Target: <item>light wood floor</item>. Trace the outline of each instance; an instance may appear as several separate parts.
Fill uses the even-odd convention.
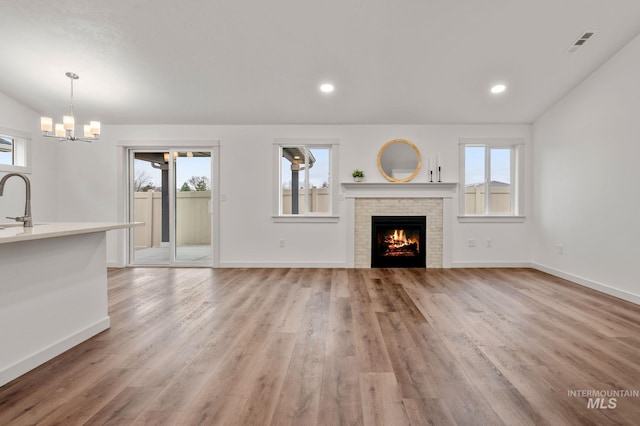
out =
[[[529,269],[459,269],[455,270],[377,269],[137,269],[109,270],[110,329],[0,389],[0,425],[56,424],[337,425],[412,425],[640,424],[640,398],[617,398],[615,409],[587,408],[587,397],[569,397],[569,390],[640,390],[640,307]]]

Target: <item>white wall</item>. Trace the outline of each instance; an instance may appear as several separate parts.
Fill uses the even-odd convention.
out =
[[[535,223],[533,261],[542,269],[627,299],[640,303],[640,284],[637,273],[637,263],[640,258],[638,213],[640,209],[640,197],[638,193],[638,179],[640,156],[640,61],[640,37],[637,37],[537,121],[534,127]],[[558,244],[564,245],[564,254],[558,254]]]
[[[40,118],[38,114],[0,92],[0,127],[31,134],[30,160],[31,172],[27,173],[32,185],[32,215],[35,222],[52,221],[56,219],[56,205],[57,147],[58,141],[43,141],[39,131]],[[22,180],[14,177],[7,181],[4,196],[0,197],[0,222],[10,222],[5,216],[20,216],[24,213],[25,188]],[[0,176],[4,176],[5,172],[0,171]]]
[[[324,125],[294,126],[192,126],[104,125],[101,141],[91,144],[61,145],[58,184],[65,189],[58,196],[58,212],[61,220],[110,221],[124,220],[123,191],[118,182],[123,170],[118,158],[118,144],[150,144],[184,146],[199,140],[218,140],[220,145],[220,184],[227,201],[220,201],[220,266],[262,265],[269,266],[344,266],[346,261],[346,225],[344,200],[339,202],[340,220],[336,223],[272,223],[272,194],[276,189],[273,177],[273,140],[279,138],[336,138],[340,140],[338,181],[351,181],[351,171],[356,168],[365,170],[368,181],[385,181],[376,169],[377,150],[387,141],[394,138],[406,138],[415,143],[422,152],[424,169],[415,179],[426,182],[426,161],[429,156],[434,164],[436,152],[440,155],[444,181],[458,182],[458,138],[519,137],[529,141],[531,128],[527,125],[471,126]],[[531,261],[529,222],[518,224],[459,224],[454,218],[454,240],[453,261],[468,265],[517,264]],[[123,262],[123,239],[108,233],[108,260],[112,265]],[[480,247],[468,249],[465,242],[470,238],[492,238],[493,248]],[[279,248],[280,239],[286,239],[286,248]]]

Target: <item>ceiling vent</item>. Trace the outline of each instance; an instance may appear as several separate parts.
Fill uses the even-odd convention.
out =
[[[566,55],[574,54],[588,42],[592,39],[592,38],[596,33],[596,31],[586,31],[571,45],[568,47],[564,53]]]

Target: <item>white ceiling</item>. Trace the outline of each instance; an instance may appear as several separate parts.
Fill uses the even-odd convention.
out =
[[[98,119],[107,124],[310,124],[314,123],[385,124],[531,123],[640,32],[640,0],[255,0],[0,0],[1,91],[41,113],[59,118],[68,111],[69,81],[64,72],[71,71],[81,75],[74,87],[77,120]],[[590,42],[572,56],[562,53],[587,30],[598,30]],[[489,89],[494,82],[506,82],[509,90],[502,96],[490,96]],[[333,81],[337,90],[329,96],[318,91],[320,82]]]

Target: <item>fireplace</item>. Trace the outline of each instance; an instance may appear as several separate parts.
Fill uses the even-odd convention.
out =
[[[372,225],[371,240],[371,267],[415,267],[426,268],[426,216],[371,216]]]
[[[389,183],[365,183],[342,182],[342,187],[345,197],[347,237],[346,244],[347,268],[371,268],[371,253],[372,216],[426,216],[426,268],[450,268],[452,255],[452,228],[455,212],[453,200],[457,190],[457,183],[438,183],[420,182],[403,184]]]

